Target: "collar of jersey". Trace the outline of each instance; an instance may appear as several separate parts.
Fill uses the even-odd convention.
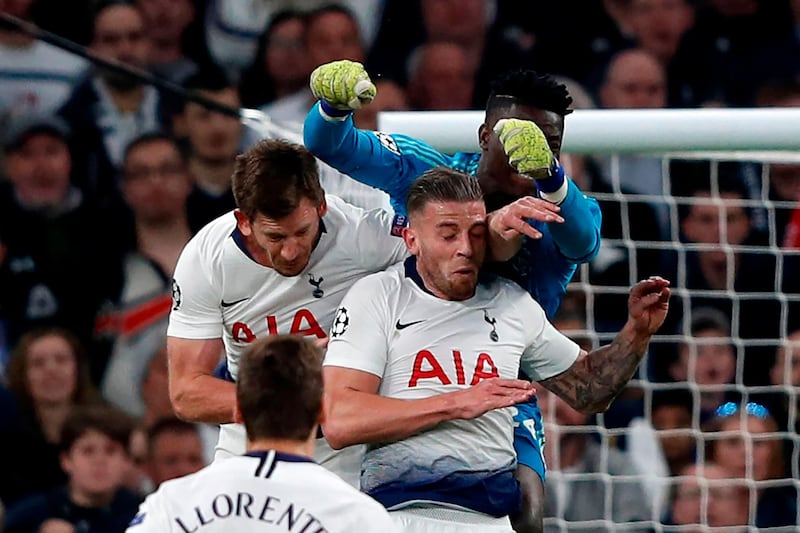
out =
[[[257,262],[253,257],[245,245],[243,236],[239,230],[237,225],[232,232],[231,236],[234,242],[241,251],[250,259],[255,262]],[[320,232],[318,237],[314,245],[315,249],[320,240],[323,233],[327,233],[327,229],[324,222],[324,219],[320,218]]]
[[[416,256],[409,256],[404,262],[404,268],[405,276],[413,281],[420,289],[434,297],[439,298],[426,288],[417,268],[417,263]],[[495,277],[491,273],[487,273],[481,270],[478,277],[478,284],[489,284]]]
[[[291,462],[298,463],[303,462],[314,463],[314,460],[307,457],[305,457],[287,453],[274,451],[274,456],[275,460],[286,462]],[[273,452],[273,450],[253,450],[245,454],[246,456],[264,458],[269,454]]]

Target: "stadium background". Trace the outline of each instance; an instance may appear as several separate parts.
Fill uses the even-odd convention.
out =
[[[89,226],[65,223],[64,214],[79,209],[65,200],[49,209],[26,209],[38,223],[29,226],[11,215],[23,203],[11,158],[3,158],[0,221],[0,317],[4,326],[2,354],[4,413],[0,466],[22,471],[34,449],[53,454],[57,444],[41,433],[23,431],[26,422],[37,426],[36,404],[19,397],[9,359],[23,332],[53,323],[70,329],[86,347],[93,386],[142,427],[153,427],[155,414],[168,414],[153,398],[164,398],[164,389],[151,377],[163,371],[163,324],[169,306],[170,240],[152,243],[136,222],[145,215],[122,192],[131,176],[120,165],[124,143],[149,129],[162,129],[186,147],[193,188],[166,222],[195,231],[213,210],[226,207],[213,171],[225,173],[235,152],[222,149],[231,136],[240,149],[268,130],[294,138],[311,101],[306,86],[308,71],[319,63],[344,58],[364,61],[379,87],[377,102],[355,117],[361,127],[376,128],[377,110],[481,110],[492,76],[521,65],[556,75],[570,88],[577,111],[567,119],[564,165],[582,189],[602,202],[604,247],[596,260],[582,267],[561,307],[556,323],[588,347],[603,344],[624,319],[625,294],[633,281],[652,273],[666,275],[676,288],[669,322],[655,340],[638,376],[606,414],[589,420],[547,400],[548,530],[692,530],[692,522],[735,531],[746,524],[766,530],[796,531],[800,458],[797,434],[797,389],[800,385],[800,320],[798,316],[800,225],[800,166],[795,145],[731,151],[671,153],[670,146],[641,153],[622,143],[608,153],[570,150],[569,131],[585,109],[800,107],[800,3],[796,0],[630,0],[539,2],[472,0],[350,0],[341,4],[356,16],[329,7],[305,19],[285,10],[311,11],[328,2],[240,0],[139,0],[140,32],[131,31],[130,12],[106,10],[102,24],[93,23],[95,11],[109,3],[86,0],[4,0],[0,8],[80,44],[149,69],[175,83],[205,90],[228,105],[262,109],[276,124],[241,130],[216,124],[213,115],[202,117],[213,139],[194,138],[186,126],[188,110],[170,94],[158,100],[158,112],[133,122],[112,113],[102,115],[103,136],[93,145],[82,113],[93,104],[74,96],[94,73],[86,62],[0,27],[0,112],[5,125],[3,143],[27,123],[50,124],[60,115],[69,126],[73,184],[80,192]],[[64,481],[56,467],[32,482],[5,475],[0,496],[6,504]],[[331,175],[325,189],[362,205],[384,205],[383,196]],[[77,296],[25,270],[26,253],[36,257],[40,271],[57,267],[75,275],[59,283],[78,287]],[[636,126],[652,137],[662,124],[656,119]],[[131,473],[131,486],[148,485],[144,476]],[[147,115],[148,101],[142,99],[134,116]],[[722,145],[732,131],[719,127]],[[142,264],[143,257],[160,265],[155,270]],[[162,179],[180,169],[159,169]],[[422,128],[440,129],[433,119]],[[153,459],[134,451],[143,463]],[[38,242],[32,251],[19,245]]]

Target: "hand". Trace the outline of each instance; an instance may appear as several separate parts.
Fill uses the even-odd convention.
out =
[[[629,312],[629,321],[636,331],[645,332],[649,335],[654,334],[664,322],[668,311],[670,294],[669,281],[657,276],[652,276],[646,280],[640,281],[631,288],[628,304]]]
[[[326,335],[325,337],[319,338],[314,338],[313,341],[314,345],[321,349],[325,350],[327,347],[329,343],[330,339],[330,337]]]
[[[310,78],[310,87],[315,98],[321,100],[330,106],[340,110],[352,110],[359,109],[373,100],[376,94],[376,87],[371,81],[364,67],[361,63],[345,60],[340,60],[321,65],[312,72]]]
[[[76,530],[73,524],[61,519],[52,518],[47,520],[41,524],[38,530],[39,533],[74,533]]]
[[[489,227],[490,231],[497,234],[506,240],[511,240],[520,235],[526,235],[531,238],[538,239],[542,237],[541,233],[528,223],[528,218],[542,222],[550,222],[563,223],[564,219],[559,215],[560,207],[548,201],[528,196],[519,199],[489,214]]]
[[[525,120],[511,118],[498,120],[494,128],[494,132],[498,137],[509,160],[510,165],[518,172],[533,179],[545,179],[549,177],[555,162],[555,158],[544,134],[534,122]]]
[[[523,380],[513,379],[492,378],[483,380],[476,385],[455,393],[459,395],[458,404],[460,406],[459,419],[474,419],[492,410],[511,406],[526,401],[536,393],[532,383]]]

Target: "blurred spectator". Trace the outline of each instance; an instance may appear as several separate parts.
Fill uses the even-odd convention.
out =
[[[778,422],[781,431],[789,431],[800,432],[800,328],[789,332],[787,336],[781,340],[776,350],[774,363],[770,369],[770,384],[776,386],[776,391],[764,394],[751,395],[751,399],[756,397],[768,406]]]
[[[303,89],[308,82],[311,69],[309,63],[306,45],[306,16],[298,11],[288,10],[276,13],[259,39],[255,57],[252,64],[243,72],[239,90],[243,106],[250,108],[260,107]]]
[[[786,478],[782,446],[776,421],[766,407],[754,402],[743,403],[727,402],[718,408],[715,417],[704,426],[706,454],[708,460],[715,462],[730,471],[733,477],[759,482]],[[783,484],[764,487],[757,486],[754,492],[757,501],[755,525],[761,528],[796,525],[796,506],[797,492],[789,478]]]
[[[724,467],[708,461],[703,464],[694,464],[687,466],[678,473],[679,477],[673,496],[669,524],[680,527],[668,527],[664,530],[670,533],[682,532],[687,533],[700,533],[708,531],[707,526],[716,527],[729,527],[723,530],[728,533],[736,533],[748,531],[745,527],[738,529],[730,529],[731,526],[746,526],[749,522],[749,511],[748,490],[742,482],[731,479],[734,475]]]
[[[685,107],[708,105],[749,106],[753,104],[757,87],[764,80],[789,77],[800,73],[800,60],[793,18],[786,0],[765,1],[753,0],[712,0],[698,6],[695,26],[686,33],[672,64],[670,78],[677,88],[676,94],[681,99],[675,104]]]
[[[6,119],[9,114],[20,115],[32,113],[50,113],[58,109],[67,99],[73,87],[79,80],[88,67],[88,62],[79,56],[62,50],[3,24],[0,27],[0,121]],[[29,20],[34,0],[14,0],[1,3],[3,13]]]
[[[538,400],[544,417],[547,445],[544,450],[548,469],[548,478],[545,487],[545,517],[554,517],[567,521],[566,531],[598,532],[607,530],[607,526],[589,527],[584,524],[568,524],[574,522],[597,520],[611,520],[615,525],[630,521],[647,520],[651,518],[650,502],[639,481],[614,476],[632,476],[636,474],[629,457],[615,448],[607,448],[595,441],[581,426],[587,426],[588,416],[573,409],[559,397],[543,388],[538,388]],[[564,531],[560,525],[545,525],[545,531]],[[645,527],[626,527],[626,531],[650,531]],[[606,511],[606,500],[610,500],[610,515]],[[613,476],[609,478],[595,474],[603,474]]]
[[[147,438],[148,447],[146,464],[145,468],[155,489],[163,482],[196,472],[206,465],[201,438],[197,425],[173,417],[159,419],[149,427]]]
[[[690,0],[631,0],[630,29],[636,41],[637,46],[653,55],[661,64],[664,68],[668,68],[679,47],[682,37],[694,24],[694,8]]]
[[[444,42],[429,42],[419,47],[412,52],[408,60],[408,93],[411,106],[416,110],[429,110],[434,111],[470,109],[474,90],[474,72],[468,62],[464,49],[456,44]]]
[[[0,267],[0,313],[6,322],[8,342],[14,344],[24,332],[36,326],[61,325],[75,333],[90,350],[94,376],[100,376],[107,354],[100,350],[101,346],[91,343],[98,309],[114,300],[121,286],[120,255],[118,251],[119,231],[115,224],[116,217],[93,206],[70,181],[72,158],[66,141],[67,129],[62,120],[46,116],[24,116],[14,121],[5,132],[4,146],[6,153],[2,172],[9,180],[0,183],[0,238],[4,252]]]
[[[26,498],[9,509],[6,524],[6,533],[18,533],[36,531],[44,523],[51,520],[63,521],[73,525],[76,531],[101,531],[105,533],[124,532],[129,522],[136,514],[141,498],[126,489],[121,488],[123,477],[129,466],[128,444],[132,426],[127,417],[108,407],[93,406],[76,408],[65,421],[61,436],[61,463],[68,476],[67,486]]]
[[[720,310],[713,308],[693,308],[691,314],[691,323],[688,332],[684,334],[684,339],[677,348],[677,353],[667,369],[669,380],[677,382],[695,385],[700,392],[700,422],[704,422],[712,416],[717,406],[724,402],[726,398],[730,398],[733,387],[725,387],[736,382],[737,358],[736,349],[730,337],[730,319]]]
[[[119,197],[119,186],[116,177],[126,146],[133,138],[150,131],[169,131],[175,103],[162,96],[151,86],[141,84],[137,79],[119,72],[96,68],[93,74],[77,87],[59,112],[69,124],[76,148],[75,158],[78,175],[85,190],[106,202],[116,205]],[[143,68],[147,66],[152,44],[146,31],[142,12],[133,5],[115,1],[100,6],[94,17],[94,28],[91,50],[100,56]]]
[[[654,511],[653,520],[661,521],[667,511],[669,476],[676,476],[686,467],[695,461],[696,440],[693,434],[693,400],[691,392],[683,387],[679,389],[657,389],[652,392],[649,417],[634,418],[628,429],[626,449],[638,471],[643,477],[643,484],[651,498]]]
[[[387,79],[379,79],[374,81],[377,91],[375,98],[370,104],[354,111],[353,117],[354,123],[357,128],[374,131],[378,130],[378,113],[382,111],[406,111],[410,108],[406,91],[396,83]]]
[[[691,291],[687,302],[681,295],[673,296],[666,331],[689,331],[692,310],[698,307],[713,307],[725,313],[731,325],[731,336],[735,339],[777,339],[780,327],[781,304],[773,297],[781,282],[777,275],[775,255],[771,253],[746,251],[743,246],[764,246],[764,236],[752,229],[751,210],[745,204],[747,192],[737,174],[739,167],[734,164],[719,163],[714,170],[708,162],[673,162],[671,172],[675,195],[680,203],[678,211],[682,242],[686,243],[686,250],[676,251],[678,257],[673,268],[679,269],[668,277]],[[768,362],[771,357],[768,347],[753,343],[745,345],[742,377],[745,385],[764,384],[768,382]]]
[[[352,11],[340,4],[328,4],[308,14],[306,30],[306,48],[310,70],[328,62],[345,59],[364,63],[366,54],[357,19]],[[315,101],[306,80],[302,88],[261,108],[274,120],[292,125],[302,126],[305,117]]]
[[[215,63],[225,69],[227,76],[237,84],[240,80],[240,73],[252,63],[256,52],[258,40],[264,29],[279,12],[287,10],[309,12],[332,4],[332,0],[271,0],[267,2],[260,0],[238,0],[234,2],[223,0],[208,0],[205,21],[205,28],[209,49]],[[358,32],[364,40],[363,46],[369,46],[374,36],[384,0],[342,0],[335,4],[343,6],[356,15],[359,28]]]
[[[404,85],[408,82],[404,69],[413,50],[425,43],[448,42],[456,44],[462,48],[465,54],[467,71],[475,73],[471,109],[483,109],[488,97],[491,80],[509,69],[533,66],[533,52],[538,42],[536,35],[521,24],[531,21],[553,20],[548,17],[551,9],[546,2],[537,4],[534,16],[517,2],[498,2],[494,0],[387,0],[380,29],[369,58],[369,71],[376,77],[387,77]],[[521,9],[529,18],[500,16],[503,9],[513,12]]]
[[[231,179],[235,159],[243,142],[243,128],[240,120],[187,101],[181,114],[176,117],[176,128],[185,133],[188,144],[188,171],[195,183],[187,200],[189,227],[194,234],[212,220],[236,207],[231,188]],[[235,88],[218,69],[206,69],[187,79],[184,87],[216,102],[235,108],[240,106],[239,96]]]
[[[65,480],[58,458],[58,446],[64,422],[74,407],[95,403],[99,398],[89,376],[89,368],[83,348],[73,334],[61,329],[43,329],[29,332],[19,342],[8,365],[8,385],[19,407],[19,425],[13,424],[3,428],[10,433],[0,436],[0,496],[7,504],[32,493],[49,489]]]
[[[140,391],[140,384],[150,358],[161,349],[166,340],[166,328],[170,309],[172,305],[170,281],[180,252],[191,237],[187,214],[187,198],[191,189],[191,181],[186,168],[186,163],[176,143],[172,138],[157,134],[146,134],[134,140],[127,148],[123,169],[123,183],[125,199],[133,214],[135,245],[126,255],[124,261],[125,283],[119,299],[113,322],[109,325],[115,340],[110,360],[102,381],[103,395],[110,401],[134,416],[141,416],[143,407]]]
[[[197,70],[197,63],[187,55],[192,50],[184,48],[186,33],[196,14],[193,0],[134,0],[144,19],[144,27],[151,43],[148,63],[155,74],[172,82],[179,84]]]

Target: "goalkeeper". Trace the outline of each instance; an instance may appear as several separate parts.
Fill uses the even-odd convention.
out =
[[[321,160],[361,182],[385,191],[390,196],[395,213],[395,226],[398,231],[406,222],[404,205],[409,187],[420,174],[435,166],[445,166],[476,176],[484,193],[491,225],[507,237],[508,263],[499,267],[502,274],[513,279],[532,295],[552,319],[579,264],[591,260],[599,250],[601,217],[597,201],[585,196],[565,174],[558,161],[563,134],[564,120],[572,100],[565,87],[548,76],[525,70],[512,71],[494,82],[486,107],[485,121],[477,130],[481,153],[457,153],[451,156],[440,153],[422,141],[403,135],[357,130],[353,124],[352,111],[368,104],[375,95],[375,88],[361,64],[349,61],[337,61],[318,67],[311,75],[311,89],[320,102],[313,107],[305,120],[304,144]],[[515,447],[520,467],[517,473],[524,495],[522,514],[515,522],[516,531],[540,531],[542,527],[544,464],[541,453],[544,438],[541,416],[534,397],[530,403],[519,405],[515,423]],[[492,242],[496,253],[501,243]]]

